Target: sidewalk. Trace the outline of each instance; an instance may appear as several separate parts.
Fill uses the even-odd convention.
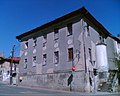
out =
[[[54,92],[58,92],[67,94],[71,94],[73,96],[75,95],[80,96],[78,95],[82,96],[80,95],[85,96],[92,96],[99,95],[100,96],[100,95],[104,96],[109,95],[107,96],[111,95],[114,96],[115,95],[120,96],[120,92],[94,92],[96,93],[92,92],[91,93],[85,92],[81,92],[69,91],[61,90],[49,89],[37,87],[26,86],[22,86],[18,85],[20,86],[14,85],[7,85],[10,86],[21,88],[25,88],[37,90],[49,91]]]
[[[103,92],[89,93],[74,92],[73,92],[61,90],[55,90],[51,89],[39,88],[33,87],[23,86],[19,86],[4,84],[1,83],[0,86],[0,96],[120,96],[120,93],[113,93]]]

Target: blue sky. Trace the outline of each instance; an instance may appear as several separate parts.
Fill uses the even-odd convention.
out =
[[[5,57],[9,57],[11,53],[11,48],[12,50],[13,45],[16,45],[15,50],[15,55],[18,56],[19,56],[19,47],[20,43],[17,39],[16,41],[16,36],[42,25],[55,19],[64,15],[80,8],[83,6],[101,23],[107,30],[115,36],[120,33],[120,0],[0,0],[0,42],[1,40],[0,52],[4,52]]]

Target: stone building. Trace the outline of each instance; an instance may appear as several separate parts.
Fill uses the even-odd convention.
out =
[[[18,72],[19,69],[18,69],[20,58],[19,57],[15,57],[15,55],[13,58],[9,57],[11,58],[6,58],[4,57],[4,53],[0,53],[0,77],[1,75],[0,80],[1,81],[5,83],[10,83],[10,73],[11,73],[12,77],[12,84],[16,84],[17,78],[18,78],[18,74],[19,70]],[[12,62],[12,61],[13,59],[13,63],[10,62]],[[12,64],[12,66],[10,65]],[[12,72],[12,73],[10,72],[13,71]],[[12,67],[12,70],[11,69]]]
[[[120,42],[119,39],[111,35],[91,14],[83,7],[82,8],[61,17],[45,24],[28,32],[22,34],[16,37],[20,42],[21,46],[20,47],[20,58],[21,56],[20,65],[20,69],[19,76],[23,76],[23,80],[19,84],[26,86],[35,86],[44,88],[48,88],[64,90],[70,90],[84,92],[89,92],[100,91],[104,89],[103,87],[107,82],[110,77],[112,71],[115,75],[115,70],[117,70],[117,67],[114,61],[115,58],[114,53],[116,52],[116,48],[115,44],[117,44],[117,42]],[[112,80],[117,79],[114,75]],[[111,90],[113,87],[112,85]]]

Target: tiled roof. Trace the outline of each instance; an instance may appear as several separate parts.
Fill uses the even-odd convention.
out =
[[[19,63],[20,59],[20,57],[13,57],[13,62]],[[6,60],[10,62],[12,61],[12,57],[8,58]]]

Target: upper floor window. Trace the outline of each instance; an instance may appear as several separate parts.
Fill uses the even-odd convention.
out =
[[[47,34],[43,36],[43,47],[45,47],[47,42]]]
[[[72,35],[72,23],[69,23],[67,26],[67,30],[68,34],[67,32],[68,37],[70,35]]]
[[[90,63],[91,61],[92,63],[92,55],[91,48],[88,48],[89,52]]]
[[[24,59],[24,68],[27,68],[28,60],[26,59]]]
[[[28,47],[28,42],[26,42],[25,45],[25,49],[29,48]]]
[[[101,36],[99,37],[100,43],[104,43],[104,38]]]
[[[33,66],[36,66],[36,56],[33,56]]]
[[[68,48],[68,61],[72,61],[73,59],[73,48]]]
[[[55,51],[57,52],[54,52],[54,63],[57,64],[59,63],[59,51]]]
[[[43,43],[43,47],[46,47],[46,43],[47,42]]]
[[[43,43],[47,42],[47,34],[43,36]]]
[[[37,38],[32,39],[34,40],[33,43],[33,47],[37,46]]]
[[[47,64],[47,54],[43,54],[43,66]]]
[[[87,35],[90,36],[90,34],[89,25],[87,23]]]
[[[55,29],[54,30],[54,37],[55,41],[57,39],[59,39],[59,29],[57,28]]]

